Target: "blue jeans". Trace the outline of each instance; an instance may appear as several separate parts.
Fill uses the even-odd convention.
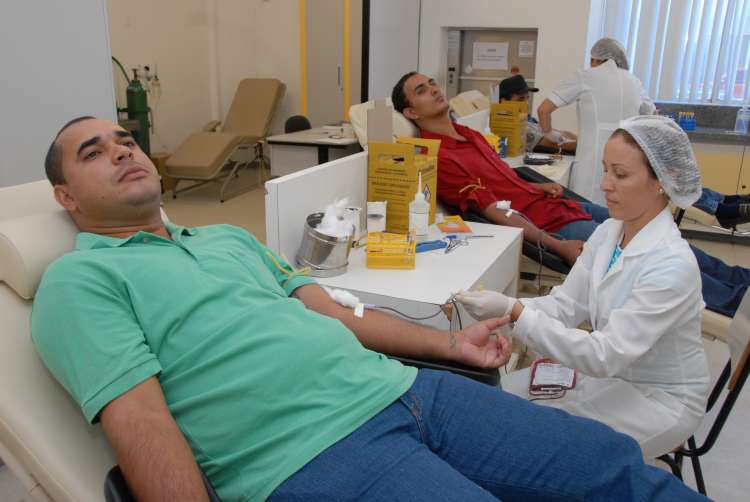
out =
[[[709,309],[729,317],[733,317],[750,284],[750,269],[738,266],[731,266],[693,246],[691,246],[697,260],[701,274],[703,299]]]
[[[701,272],[703,299],[709,309],[727,316],[733,317],[750,283],[750,270],[739,266],[731,266],[691,245]],[[580,220],[570,223],[558,230],[557,234],[562,238],[568,240],[587,240],[598,225],[609,217],[607,208],[591,203],[581,203],[581,208],[592,216],[592,220]],[[709,189],[704,188],[700,199],[694,204],[698,208],[708,212],[712,203],[716,201],[716,207],[724,199],[724,195]],[[721,200],[717,201],[720,196]]]
[[[703,187],[700,198],[692,205],[695,207],[709,214],[714,215],[716,212],[719,204],[723,202],[725,198],[724,194],[717,192],[708,188]]]
[[[568,223],[556,232],[562,239],[569,240],[577,240],[586,241],[588,238],[598,226],[602,222],[609,218],[608,208],[592,203],[580,203],[580,207],[593,218],[590,220],[579,220]]]
[[[644,464],[640,449],[634,440],[600,423],[548,407],[539,406],[497,389],[445,372],[422,370],[410,390],[354,432],[328,448],[280,485],[269,498],[270,502],[299,501],[485,501],[588,500],[614,501],[625,500],[674,501],[707,500],[666,471]]]

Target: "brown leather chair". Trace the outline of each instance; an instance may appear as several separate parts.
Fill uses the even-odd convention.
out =
[[[262,144],[267,135],[272,120],[285,91],[285,85],[277,79],[245,79],[240,81],[231,105],[224,122],[213,121],[206,125],[201,132],[194,133],[185,140],[168,159],[166,163],[166,174],[176,180],[172,193],[174,198],[180,192],[210,182],[222,182],[220,200],[224,203],[226,186],[235,177],[239,167],[246,164],[258,163],[259,183],[261,185],[266,162],[263,155]],[[176,188],[183,179],[197,182],[180,190]]]

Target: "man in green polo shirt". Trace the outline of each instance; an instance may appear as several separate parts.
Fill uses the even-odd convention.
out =
[[[682,485],[642,464],[636,443],[599,424],[535,406],[491,388],[446,373],[414,370],[381,355],[380,351],[410,356],[449,359],[481,367],[498,367],[508,359],[509,343],[489,333],[508,319],[487,320],[456,333],[439,332],[370,311],[362,319],[335,303],[309,278],[295,275],[289,265],[243,230],[225,225],[187,228],[162,222],[159,207],[160,189],[155,167],[129,134],[111,122],[85,117],[67,123],[50,147],[45,166],[56,197],[81,230],[74,251],[51,264],[38,290],[32,314],[32,337],[44,362],[80,405],[87,421],[100,422],[132,489],[141,500],[206,500],[197,464],[204,470],[223,500],[439,500],[494,500],[493,496],[513,497],[550,495],[612,500],[637,493],[647,498],[691,495]],[[618,456],[602,469],[601,456],[615,452]]]

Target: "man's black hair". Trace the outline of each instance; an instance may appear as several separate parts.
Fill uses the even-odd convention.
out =
[[[65,184],[65,179],[62,164],[62,153],[61,148],[57,145],[57,141],[60,135],[69,127],[84,120],[95,119],[93,116],[80,116],[69,121],[58,131],[47,152],[45,159],[45,171],[48,179],[53,186],[58,185]]]
[[[402,76],[393,88],[391,98],[393,103],[394,109],[400,113],[402,113],[405,108],[410,106],[410,105],[404,91],[405,81],[419,72],[411,71]]]

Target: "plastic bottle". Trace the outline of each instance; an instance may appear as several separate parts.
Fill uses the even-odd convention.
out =
[[[418,188],[413,201],[409,203],[409,231],[414,230],[417,237],[418,236],[426,236],[428,232],[430,204],[425,199],[424,193],[422,191],[422,184],[421,173],[420,171],[418,181]]]
[[[737,111],[736,120],[734,130],[735,133],[744,134],[748,134],[748,129],[750,122],[750,108],[747,104]]]

